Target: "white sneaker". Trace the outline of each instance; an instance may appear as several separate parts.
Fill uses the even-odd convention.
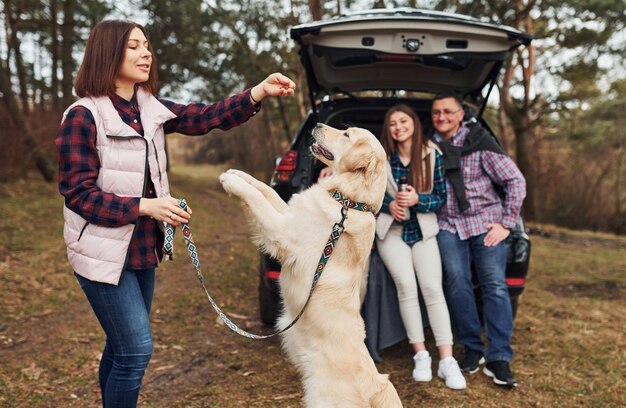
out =
[[[460,369],[456,360],[451,355],[440,361],[437,373],[438,377],[444,380],[447,387],[457,390],[466,389],[466,381]]]
[[[432,360],[430,356],[428,351],[424,350],[415,354],[413,358],[415,363],[415,367],[412,373],[413,381],[422,382],[427,382],[431,381],[432,377]]]

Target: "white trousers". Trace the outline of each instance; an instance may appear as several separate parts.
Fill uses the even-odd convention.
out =
[[[394,221],[384,240],[376,239],[378,249],[380,256],[393,279],[397,290],[401,317],[411,344],[425,342],[423,326],[418,298],[418,289],[417,282],[422,293],[428,316],[437,346],[453,344],[453,340],[449,314],[443,291],[442,280],[442,266],[436,237],[421,241],[410,246],[402,240],[402,226]]]

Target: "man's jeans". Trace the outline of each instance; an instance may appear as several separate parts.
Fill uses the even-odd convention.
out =
[[[95,314],[107,337],[99,369],[99,379],[104,407],[136,407],[142,379],[152,354],[153,346],[149,316],[154,290],[155,268],[142,270],[125,269],[122,273],[118,286],[92,281],[77,275],[76,276]]]
[[[484,354],[487,362],[501,360],[510,361],[513,353],[510,344],[513,327],[512,310],[505,278],[506,260],[506,243],[502,242],[494,247],[487,247],[483,244],[486,233],[462,241],[457,234],[444,231],[440,231],[437,238],[444,268],[444,290],[458,342],[467,348]],[[481,337],[481,326],[473,290],[471,267],[472,260],[474,262],[482,294],[483,311],[485,334],[489,343],[486,354]]]

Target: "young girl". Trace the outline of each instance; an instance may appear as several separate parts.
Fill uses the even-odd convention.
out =
[[[266,96],[293,95],[295,84],[288,78],[276,72],[254,87],[215,104],[179,104],[156,97],[157,67],[152,48],[142,25],[125,21],[103,21],[95,26],[89,36],[83,61],[74,84],[79,100],[66,110],[55,141],[59,152],[59,191],[65,197],[64,216],[64,233],[69,261],[78,281],[106,335],[106,342],[99,369],[99,379],[104,407],[135,407],[144,373],[152,354],[153,346],[149,315],[154,291],[155,269],[162,259],[163,231],[166,224],[177,226],[189,220],[191,213],[182,210],[169,192],[164,134],[175,132],[190,135],[202,135],[214,128],[227,129],[245,122],[260,109],[260,101]]]
[[[440,360],[437,373],[451,389],[465,389],[466,382],[452,354],[453,340],[449,315],[442,287],[442,267],[436,237],[438,230],[437,219],[434,211],[446,201],[446,194],[441,155],[433,143],[423,137],[419,118],[409,106],[397,105],[389,110],[385,117],[382,139],[389,160],[387,193],[377,221],[376,242],[380,256],[393,279],[397,289],[401,317],[414,351],[415,367],[412,374],[415,381],[426,382],[432,380],[431,358],[426,348],[418,296],[418,283],[424,298],[432,330],[439,350]],[[404,191],[398,191],[398,184],[401,178],[406,178],[408,185]]]

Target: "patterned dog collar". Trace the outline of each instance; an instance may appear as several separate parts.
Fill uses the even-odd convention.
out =
[[[342,195],[342,193],[337,190],[331,193],[331,197],[342,204],[344,207],[360,211],[369,212],[373,212],[371,207],[365,203],[357,202],[353,201],[346,197]]]

